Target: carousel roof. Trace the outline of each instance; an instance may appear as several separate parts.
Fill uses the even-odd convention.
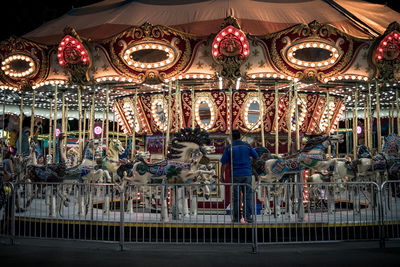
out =
[[[357,0],[221,0],[124,0],[106,0],[95,4],[71,10],[59,18],[51,21],[28,33],[24,37],[33,41],[48,44],[54,44],[60,41],[64,29],[67,25],[75,28],[82,37],[98,40],[110,37],[125,30],[130,27],[140,25],[146,22],[156,25],[163,25],[192,34],[201,35],[207,35],[218,32],[221,24],[226,17],[231,16],[237,18],[242,30],[254,35],[263,35],[280,31],[297,24],[307,24],[315,20],[322,24],[329,24],[348,34],[357,37],[370,39],[383,34],[388,25],[393,21],[400,21],[400,14],[386,6]]]

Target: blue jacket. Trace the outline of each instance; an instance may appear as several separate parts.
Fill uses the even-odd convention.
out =
[[[251,147],[251,145],[241,140],[236,140],[232,142],[233,146],[233,176],[251,176],[252,174],[250,158],[257,159],[258,155],[254,148]],[[221,163],[224,164],[230,163],[230,145],[228,145],[224,151],[221,159]]]

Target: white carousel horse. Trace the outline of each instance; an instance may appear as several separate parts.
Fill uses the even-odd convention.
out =
[[[343,142],[343,135],[331,135],[333,136],[320,137],[316,137],[309,140],[306,144],[304,148],[297,153],[291,158],[268,159],[260,166],[259,162],[257,167],[261,170],[262,175],[258,175],[260,182],[274,183],[279,182],[275,185],[267,186],[267,195],[269,194],[269,190],[274,189],[275,193],[274,196],[275,216],[280,216],[281,212],[279,208],[284,196],[281,192],[287,193],[289,186],[285,187],[287,190],[282,190],[280,183],[287,181],[284,176],[289,173],[298,175],[307,168],[319,171],[327,171],[332,170],[335,172],[337,159],[328,159],[326,155],[328,147],[338,142]],[[264,211],[265,216],[271,214],[271,209],[267,204]],[[302,193],[298,193],[298,198],[301,198]],[[291,216],[291,210],[287,215]],[[291,200],[290,195],[287,199]],[[298,212],[304,212],[299,210]]]
[[[149,163],[142,161],[134,162],[132,168],[132,177],[131,181],[135,181],[139,183],[151,183],[155,181],[162,181],[161,206],[161,219],[164,221],[168,220],[167,203],[167,184],[182,184],[194,182],[201,174],[212,174],[212,171],[202,170],[199,169],[201,160],[207,153],[204,146],[210,143],[210,140],[207,132],[198,128],[193,129],[189,127],[186,127],[175,134],[168,149],[167,160],[154,163]]]
[[[206,172],[202,172],[196,180],[188,185],[182,186],[177,187],[178,213],[185,217],[193,216],[197,215],[198,201],[198,197],[201,193],[207,201],[210,197],[211,193],[211,186],[215,183],[218,178],[216,174],[215,166],[209,163],[198,168],[202,170]],[[189,211],[188,204],[190,199],[190,209]],[[215,150],[208,150],[210,151],[216,151]]]

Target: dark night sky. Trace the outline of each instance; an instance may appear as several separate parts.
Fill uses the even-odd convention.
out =
[[[61,16],[67,12],[73,7],[79,7],[99,2],[99,0],[63,0],[59,1],[55,0],[9,0],[6,6],[2,9],[2,13],[0,17],[1,26],[0,35],[0,40],[7,40],[11,35],[20,36],[42,25],[43,23]],[[366,2],[371,2],[385,4],[400,13],[400,0],[388,0],[384,1],[370,0]]]

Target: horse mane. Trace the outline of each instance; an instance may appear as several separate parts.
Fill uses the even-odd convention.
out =
[[[204,145],[209,145],[211,142],[209,135],[206,130],[196,127],[194,130],[190,127],[185,127],[178,132],[174,134],[173,138],[170,145],[168,146],[168,150],[167,159],[174,159],[179,158],[179,154],[183,153],[181,151],[185,146],[179,143],[183,142],[190,142],[195,143],[200,146],[200,150],[204,155],[207,152],[203,148]]]
[[[307,142],[304,148],[299,151],[300,152],[305,152],[303,153],[309,152],[317,145],[318,145],[325,141],[330,137],[328,136],[316,136],[307,141]]]

